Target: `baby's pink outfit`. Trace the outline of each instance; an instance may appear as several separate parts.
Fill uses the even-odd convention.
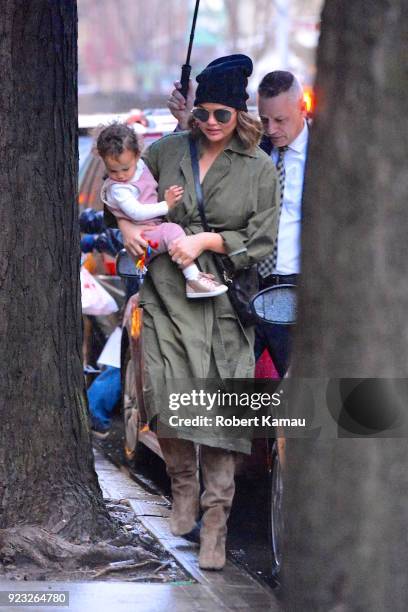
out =
[[[185,236],[185,232],[178,224],[163,222],[158,218],[168,213],[168,206],[165,201],[157,202],[157,190],[158,184],[143,161],[139,160],[136,167],[135,174],[129,182],[116,182],[109,178],[104,182],[101,193],[101,198],[116,217],[129,220],[137,224],[146,224],[152,227],[143,233],[145,239],[158,244],[153,247],[153,256],[161,253],[168,252],[169,245],[176,237]],[[215,297],[226,292],[228,288],[214,279],[212,275],[201,273],[197,266],[194,262],[183,268],[182,272],[186,280],[186,297],[190,299]]]
[[[125,183],[115,181],[109,178],[104,181],[101,192],[101,198],[116,218],[129,220],[137,224],[151,225],[153,229],[144,231],[145,238],[159,245],[154,250],[154,254],[167,252],[171,241],[180,236],[186,236],[184,231],[178,224],[161,221],[160,217],[166,215],[169,207],[165,201],[157,202],[157,191],[158,185],[150,171],[143,161],[139,159],[134,175],[130,181]]]

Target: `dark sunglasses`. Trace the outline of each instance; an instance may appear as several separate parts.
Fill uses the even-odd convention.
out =
[[[231,119],[233,113],[229,110],[225,109],[218,109],[214,111],[209,111],[203,108],[196,108],[192,110],[192,114],[194,118],[202,122],[207,122],[211,114],[212,114],[217,122],[224,124],[228,123]]]

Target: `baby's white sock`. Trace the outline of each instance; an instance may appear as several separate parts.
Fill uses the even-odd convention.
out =
[[[186,280],[194,280],[198,278],[200,271],[196,264],[190,264],[189,266],[185,267],[182,271],[183,275],[185,276]]]

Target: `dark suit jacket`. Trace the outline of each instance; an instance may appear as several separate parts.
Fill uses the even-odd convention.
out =
[[[271,154],[273,147],[271,140],[266,136],[264,135],[261,140],[259,145],[262,150],[269,155]]]

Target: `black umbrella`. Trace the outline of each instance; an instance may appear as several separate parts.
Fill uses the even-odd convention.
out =
[[[191,70],[190,59],[192,47],[194,36],[195,28],[198,12],[200,0],[196,0],[195,8],[190,36],[190,38],[187,55],[186,62],[182,67],[181,76],[181,88],[180,92],[184,96],[185,100],[187,98],[188,86]]]

